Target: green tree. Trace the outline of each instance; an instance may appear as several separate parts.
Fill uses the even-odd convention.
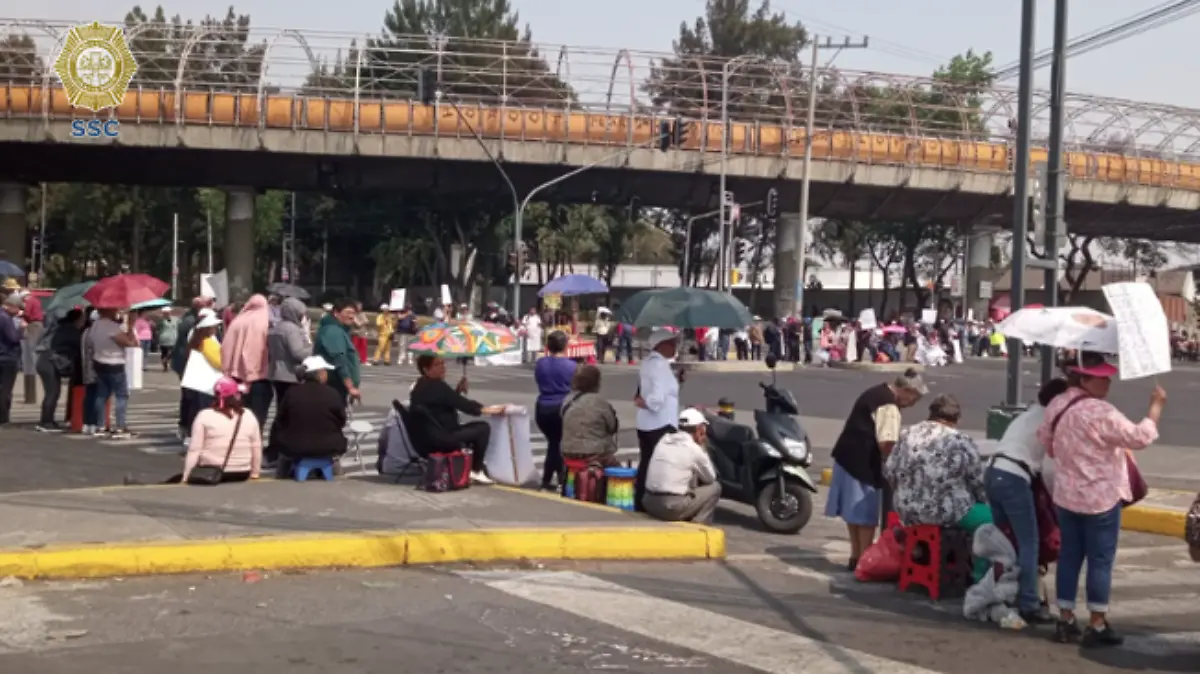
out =
[[[33,84],[39,84],[44,72],[44,62],[38,53],[36,43],[32,37],[26,34],[10,34],[0,37],[0,81],[26,85]]]
[[[781,119],[786,108],[780,77],[786,81],[798,74],[801,49],[807,40],[807,32],[799,22],[789,22],[784,14],[771,12],[769,0],[762,0],[756,9],[751,9],[750,0],[708,0],[704,15],[680,25],[679,35],[673,44],[674,58],[663,58],[652,70],[644,86],[656,108],[695,117],[719,115],[722,87],[722,63],[727,59],[743,56],[757,57],[760,62],[747,62],[730,75],[728,108],[732,116],[761,116],[765,110],[776,109]],[[778,64],[768,67],[765,62]]]

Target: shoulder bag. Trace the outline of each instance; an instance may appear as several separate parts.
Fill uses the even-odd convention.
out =
[[[194,467],[189,474],[187,481],[188,485],[207,486],[214,486],[220,484],[229,461],[239,433],[241,424],[245,411],[241,411],[236,421],[231,441],[221,466],[208,466],[202,465]]]
[[[1149,489],[1130,450],[1124,450],[1124,458],[1126,465],[1131,497],[1129,501],[1122,501],[1122,506],[1126,507],[1137,503],[1146,498]],[[1091,395],[1081,395],[1068,403],[1053,421],[1051,427],[1051,436],[1052,442],[1058,425],[1067,412],[1080,401],[1091,398]],[[1047,448],[1047,454],[1053,459],[1054,454],[1051,448]]]

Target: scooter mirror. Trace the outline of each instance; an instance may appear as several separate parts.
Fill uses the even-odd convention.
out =
[[[772,353],[766,356],[765,361],[766,366],[773,371],[776,368],[778,360],[776,356]]]

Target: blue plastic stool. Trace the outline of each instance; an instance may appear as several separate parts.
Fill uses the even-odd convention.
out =
[[[315,470],[320,471],[325,481],[333,481],[333,464],[332,459],[326,458],[307,458],[297,461],[294,468],[294,481],[303,482],[307,480],[311,472]]]

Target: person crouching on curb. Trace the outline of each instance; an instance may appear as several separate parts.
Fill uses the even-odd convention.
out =
[[[689,407],[679,415],[679,430],[665,434],[656,446],[647,471],[646,490],[642,500],[644,511],[654,517],[666,521],[690,521],[710,525],[721,494],[721,486],[716,481],[715,469],[705,448],[707,425],[704,415],[698,410]]]

